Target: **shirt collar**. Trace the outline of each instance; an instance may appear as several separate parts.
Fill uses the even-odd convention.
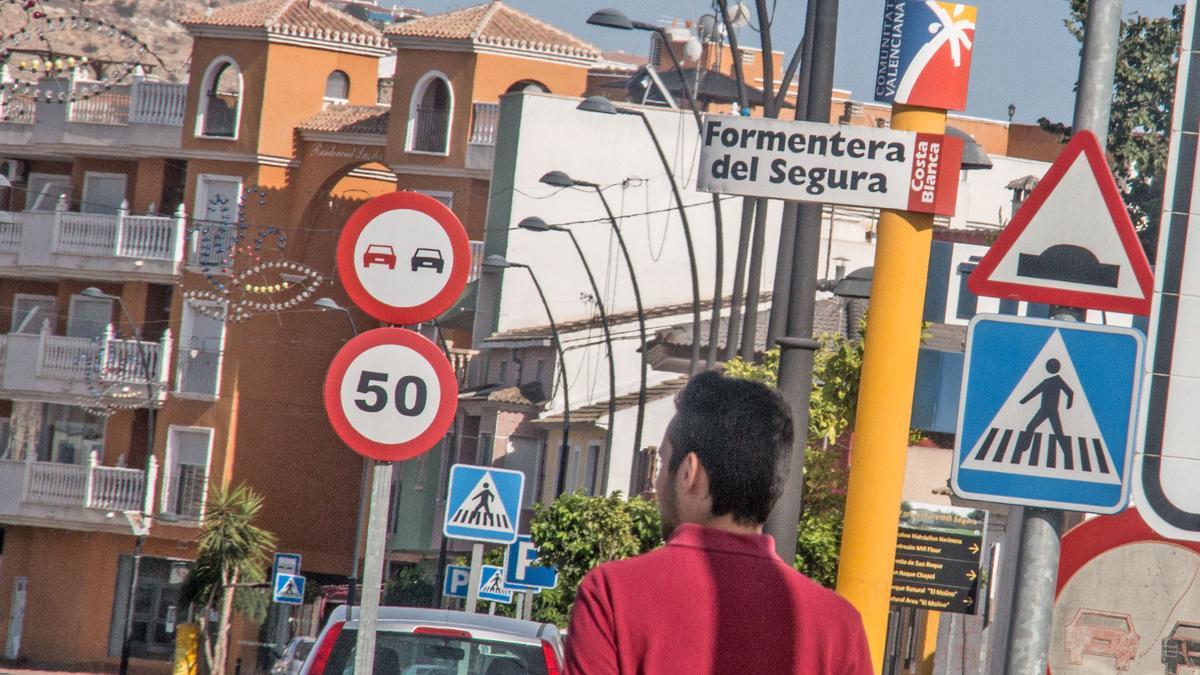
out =
[[[693,523],[683,523],[676,527],[666,544],[670,546],[680,546],[760,557],[777,558],[773,536],[766,534],[740,534],[717,529],[704,527]]]

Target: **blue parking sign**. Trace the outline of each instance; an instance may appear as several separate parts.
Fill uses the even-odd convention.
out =
[[[479,600],[506,603],[511,602],[513,589],[508,588],[504,585],[502,569],[496,566],[488,565],[483,565],[479,587]],[[447,565],[443,591],[443,596],[467,599],[468,594],[470,570],[469,566]]]
[[[969,326],[951,487],[959,497],[985,501],[1100,513],[1117,513],[1125,507],[1129,492],[1129,470],[1132,454],[1144,339],[1138,331],[1120,327],[1010,316],[978,315]]]
[[[529,588],[538,590],[553,588],[557,585],[558,574],[555,567],[538,565],[538,550],[528,535],[520,535],[516,541],[507,547],[504,561],[505,575],[504,581],[507,586],[514,588]]]

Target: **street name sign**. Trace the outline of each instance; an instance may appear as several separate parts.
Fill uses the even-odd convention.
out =
[[[891,596],[891,605],[975,615],[978,606],[984,533],[986,532],[987,512],[981,509],[914,503],[902,502]]]
[[[875,101],[950,110],[965,110],[973,44],[975,32],[976,7],[959,3],[927,0],[885,0],[875,91]]]
[[[707,192],[953,215],[955,208],[963,142],[952,136],[810,122],[710,114],[704,116],[697,187]]]
[[[558,570],[551,566],[543,566],[538,563],[539,558],[538,550],[528,535],[522,535],[506,548],[504,563],[505,576],[504,580],[506,585],[513,588],[524,587],[539,590],[553,588],[558,584]]]
[[[1200,244],[1189,240],[1200,231],[1200,175],[1197,171],[1197,139],[1195,132],[1200,125],[1200,33],[1195,25],[1197,2],[1188,0],[1179,62],[1169,152],[1156,269],[1158,279],[1150,321],[1149,352],[1146,362],[1145,405],[1141,415],[1141,442],[1135,464],[1135,499],[1146,522],[1164,537],[1200,542],[1200,413],[1200,351],[1197,347],[1200,330]]]
[[[1153,276],[1096,136],[1082,129],[1073,137],[967,279],[969,287],[976,295],[1142,315],[1149,314]]]
[[[522,498],[524,486],[524,476],[522,472],[491,467],[456,464],[451,469],[443,532],[447,537],[489,543],[509,544],[517,540]]]
[[[380,461],[399,461],[420,455],[432,448],[443,437],[453,420],[456,411],[458,390],[453,369],[439,348],[423,336],[402,328],[379,328],[364,333],[347,342],[334,358],[327,372],[324,388],[324,403],[331,425],[344,442],[358,454]]]
[[[1111,326],[997,315],[978,315],[969,323],[951,487],[956,494],[966,499],[1098,513],[1117,513],[1125,507],[1128,495],[1144,338],[1136,330]]]
[[[415,324],[435,318],[450,308],[463,292],[472,258],[465,229],[452,211],[436,199],[417,192],[394,192],[373,198],[358,208],[346,222],[340,235],[336,254],[338,272],[347,293],[357,306],[379,320],[394,324]]]
[[[504,603],[511,603],[513,591],[522,589],[509,588],[503,584],[503,569],[497,566],[483,565],[479,588],[479,599],[488,601]],[[444,597],[468,598],[470,570],[469,566],[447,565],[443,593]]]

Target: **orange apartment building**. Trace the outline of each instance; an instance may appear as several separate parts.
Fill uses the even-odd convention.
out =
[[[342,584],[351,567],[363,461],[340,443],[326,421],[320,395],[326,364],[354,331],[377,325],[362,313],[319,312],[312,301],[325,296],[345,306],[332,255],[341,225],[359,203],[389,190],[420,190],[441,199],[459,215],[473,241],[483,238],[500,95],[529,88],[571,96],[583,94],[597,49],[497,1],[380,30],[309,0],[252,0],[182,20],[193,40],[189,82],[177,85],[139,77],[76,104],[0,100],[0,166],[11,187],[0,189],[0,321],[9,327],[0,338],[0,627],[1,656],[29,662],[113,670],[119,658],[135,536],[127,515],[152,515],[133,612],[133,670],[162,673],[169,668],[180,583],[192,563],[208,485],[247,483],[266,498],[259,524],[278,536],[278,550],[302,553],[304,573],[316,584]],[[436,452],[402,466],[393,487],[392,547],[399,561],[419,558],[433,546],[432,522],[446,456]],[[471,312],[470,290],[444,328],[456,365],[465,371]],[[264,627],[243,626],[239,637],[252,642],[286,638],[286,613],[275,610]],[[378,103],[379,60],[396,54],[391,105]],[[245,646],[234,651],[250,668],[259,653]],[[65,77],[61,85],[83,92],[89,82]],[[465,461],[491,458],[481,448]]]

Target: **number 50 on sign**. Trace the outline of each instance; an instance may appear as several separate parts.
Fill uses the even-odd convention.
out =
[[[334,358],[327,373],[324,390],[325,405],[332,426],[345,443],[361,455],[381,461],[398,461],[416,456],[432,448],[445,433],[453,421],[458,393],[455,375],[449,363],[433,343],[415,332],[398,328],[380,328],[362,334],[347,343]]]

